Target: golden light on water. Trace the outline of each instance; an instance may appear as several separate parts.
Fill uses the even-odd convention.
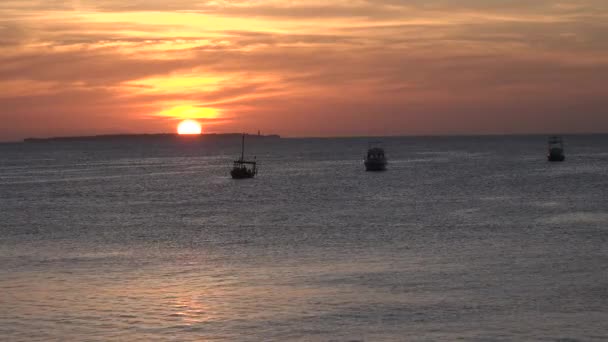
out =
[[[202,129],[201,124],[194,120],[184,120],[179,123],[177,128],[178,134],[183,135],[193,135],[200,134],[202,133]]]

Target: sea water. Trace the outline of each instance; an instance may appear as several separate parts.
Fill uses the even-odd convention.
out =
[[[248,140],[246,154],[257,155],[260,172],[254,180],[231,180],[229,174],[231,163],[240,153],[240,141],[63,142],[0,144],[0,341],[455,341],[608,341],[608,135],[566,136],[566,162],[547,163],[545,136],[381,138],[389,160],[388,172],[364,172],[363,159],[370,138]]]

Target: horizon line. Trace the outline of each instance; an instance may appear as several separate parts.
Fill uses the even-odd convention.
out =
[[[305,135],[299,136],[294,136],[275,134],[262,134],[261,137],[277,137],[281,139],[342,139],[365,138],[406,138],[459,137],[489,137],[512,136],[548,136],[552,135],[571,136],[598,135],[606,135],[608,132],[578,132],[574,133],[558,132],[548,133],[531,132],[527,133],[434,133],[425,134],[371,135],[346,135],[324,136]],[[251,136],[258,136],[257,133],[238,132],[214,133],[203,133],[199,135],[183,135],[165,132],[166,133],[114,133],[87,135],[53,136],[45,137],[29,137],[18,140],[0,140],[0,144],[14,144],[25,143],[29,140],[65,140],[82,138],[82,139],[111,137],[132,136],[169,136],[189,138],[190,137],[200,137],[208,135],[238,135],[243,134]]]

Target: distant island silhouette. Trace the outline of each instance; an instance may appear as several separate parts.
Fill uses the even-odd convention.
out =
[[[58,142],[93,141],[154,141],[177,140],[219,140],[240,138],[243,134],[241,133],[212,133],[196,135],[181,135],[174,133],[156,133],[152,134],[112,134],[88,136],[72,136],[60,137],[38,138],[27,138],[22,141],[29,143]],[[249,139],[281,139],[280,135],[244,134]]]

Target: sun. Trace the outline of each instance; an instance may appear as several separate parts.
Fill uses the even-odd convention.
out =
[[[188,135],[201,134],[202,132],[202,128],[199,122],[198,122],[194,120],[185,120],[183,121],[182,121],[178,124],[177,129],[178,134],[183,135]]]

